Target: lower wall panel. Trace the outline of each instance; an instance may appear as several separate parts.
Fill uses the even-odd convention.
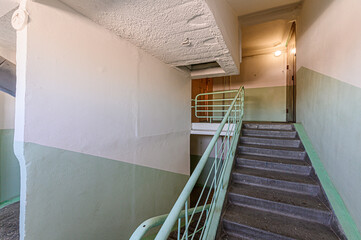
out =
[[[10,200],[19,196],[20,192],[20,170],[18,161],[14,153],[13,147],[14,137],[14,129],[1,129],[0,132],[0,204]]]
[[[80,239],[95,240],[104,239],[111,240],[128,239],[137,226],[143,221],[151,217],[167,213],[171,208],[189,177],[189,176],[150,168],[65,150],[53,148],[31,143],[25,143],[24,151],[27,179],[26,187],[25,230],[25,239],[49,240]]]
[[[297,71],[297,120],[302,123],[314,146],[333,183],[340,194],[356,224],[361,231],[361,188],[360,184],[361,180],[361,110],[361,89],[345,83],[341,81],[303,67]]]
[[[245,89],[245,110],[244,121],[286,121],[286,86],[281,86],[277,87],[257,88],[251,88]]]

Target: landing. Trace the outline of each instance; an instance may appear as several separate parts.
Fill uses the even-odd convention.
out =
[[[17,202],[0,209],[0,240],[18,240],[19,238],[19,211],[20,206],[19,202]]]

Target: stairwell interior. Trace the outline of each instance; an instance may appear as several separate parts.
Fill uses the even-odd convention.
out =
[[[250,123],[243,123],[242,135],[239,141],[238,151],[231,176],[231,181],[223,211],[222,218],[218,233],[218,239],[268,239],[325,239],[346,239],[341,230],[337,219],[330,206],[303,146],[292,124],[268,123]]]

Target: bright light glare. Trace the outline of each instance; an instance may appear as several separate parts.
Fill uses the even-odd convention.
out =
[[[291,51],[292,54],[296,54],[296,48],[293,48]]]
[[[277,57],[281,55],[283,53],[279,50],[277,51],[273,54]]]

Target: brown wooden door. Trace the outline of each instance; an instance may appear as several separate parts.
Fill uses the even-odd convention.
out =
[[[212,92],[213,90],[213,79],[211,78],[207,78],[203,79],[193,79],[192,82],[192,99],[195,99],[196,96],[201,93],[205,93]],[[197,118],[195,115],[195,110],[196,109],[192,108],[192,122],[205,122],[208,120],[205,118]],[[205,96],[199,99],[206,100],[210,99],[210,97],[209,96]],[[206,116],[206,112],[202,115]],[[192,106],[194,106],[194,102],[193,101]],[[210,103],[209,101],[208,104]]]
[[[289,122],[296,122],[296,41],[295,24],[294,22],[291,29],[291,33],[290,38],[287,45],[287,72],[286,93],[286,120]]]

